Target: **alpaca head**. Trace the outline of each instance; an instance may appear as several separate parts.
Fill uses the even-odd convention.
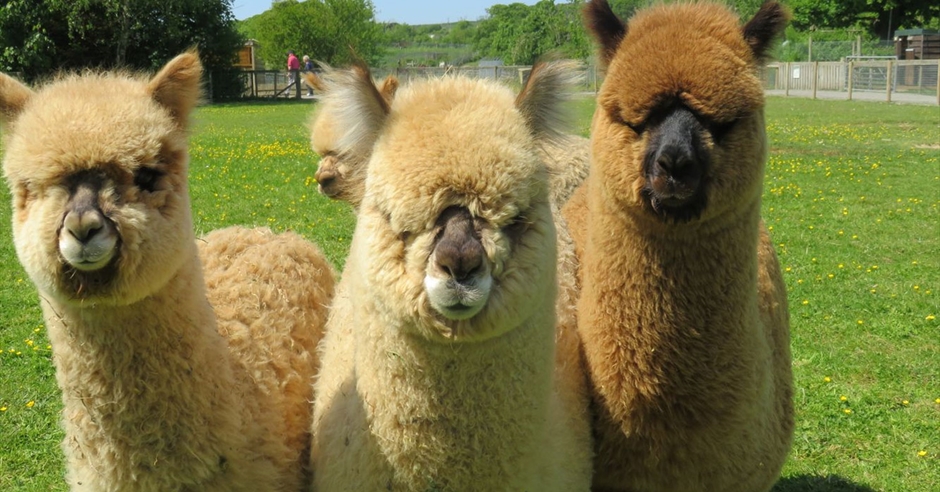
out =
[[[343,109],[335,116],[343,128],[356,129],[339,139],[340,149],[375,143],[368,163],[364,197],[353,249],[389,323],[433,340],[476,341],[499,336],[537,313],[552,312],[555,270],[555,241],[547,187],[547,171],[538,151],[539,141],[558,135],[559,103],[572,78],[571,62],[538,64],[518,97],[507,88],[491,82],[455,77],[414,82],[402,88],[389,106],[369,78],[352,70],[333,74],[343,88],[328,94]]]
[[[196,52],[177,56],[149,81],[124,74],[91,73],[64,76],[35,91],[0,73],[0,116],[5,127],[4,175],[13,195],[13,231],[16,250],[22,264],[43,295],[68,303],[120,305],[135,302],[160,288],[180,267],[194,244],[186,179],[188,164],[186,134],[188,116],[200,94],[201,65]]]
[[[606,0],[594,0],[585,6],[585,23],[600,45],[599,58],[607,71],[592,125],[594,165],[599,170],[606,194],[627,210],[659,217],[668,222],[683,222],[717,216],[741,203],[759,199],[766,151],[763,115],[763,89],[756,73],[773,40],[788,22],[788,13],[777,2],[766,2],[752,20],[741,27],[737,17],[723,6],[707,3],[660,5],[640,12],[625,25],[611,10]]]
[[[342,153],[337,152],[337,142],[343,130],[336,127],[336,122],[333,116],[337,110],[330,101],[321,97],[321,102],[311,120],[311,144],[314,151],[321,156],[315,176],[320,193],[330,198],[348,202],[354,207],[358,207],[362,199],[365,177],[366,173],[365,168],[371,151],[370,147],[350,149]],[[394,76],[389,74],[378,87],[380,95],[386,104],[390,104],[398,87],[398,79]],[[328,92],[337,81],[329,78],[325,80],[312,73],[305,73],[305,79],[308,84],[322,94]],[[368,76],[368,69],[363,66],[353,69],[361,71],[363,76]]]

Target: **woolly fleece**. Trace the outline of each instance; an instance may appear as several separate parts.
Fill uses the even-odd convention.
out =
[[[515,108],[512,91],[490,82],[454,77],[412,83],[400,90],[387,113],[360,112],[376,105],[358,100],[372,91],[354,87],[327,94],[359,110],[338,114],[340,126],[350,128],[346,121],[364,121],[363,135],[377,135],[351,249],[323,341],[323,367],[316,386],[312,456],[316,490],[493,490],[587,490],[590,482],[590,440],[582,369],[570,363],[578,353],[574,330],[559,338],[569,364],[555,370],[555,234],[547,187],[547,171],[538,154],[534,129],[551,121],[532,122],[541,112]],[[483,310],[470,319],[453,322],[432,309],[422,282],[438,235],[438,215],[451,206],[464,206],[472,213],[493,277],[493,290]],[[555,105],[558,98],[544,92],[565,77],[565,64],[550,66],[520,97],[531,104],[527,90]]]
[[[606,2],[593,1],[586,6],[587,24],[600,45],[600,64],[608,66],[592,125],[592,169],[587,181],[565,208],[581,262],[582,293],[578,305],[578,326],[588,366],[595,412],[595,490],[640,491],[767,491],[774,485],[788,452],[793,432],[792,383],[786,290],[771,242],[759,219],[763,175],[767,152],[762,91],[756,68],[772,38],[782,30],[788,16],[778,4],[769,1],[743,30],[736,17],[723,6],[702,2],[651,7],[638,13],[626,27],[611,13]],[[699,136],[709,156],[705,167],[706,205],[699,216],[686,221],[665,219],[654,211],[643,192],[648,182],[643,163],[660,115],[675,105],[687,106],[705,126],[730,125],[719,142],[706,130]]]
[[[16,252],[39,293],[52,346],[57,380],[63,395],[67,481],[73,490],[113,491],[236,490],[301,490],[304,485],[303,444],[287,436],[296,394],[275,395],[270,389],[283,386],[277,366],[284,366],[286,387],[296,378],[309,378],[314,358],[298,354],[312,350],[312,333],[302,334],[286,354],[281,349],[290,342],[293,322],[280,324],[276,312],[260,316],[273,324],[259,328],[248,313],[228,317],[230,322],[240,319],[252,328],[252,349],[240,353],[245,343],[220,337],[207,295],[193,231],[187,182],[187,118],[199,99],[202,69],[196,53],[175,57],[151,80],[126,73],[90,73],[63,76],[35,92],[5,75],[0,75],[0,108],[5,124],[4,174],[13,196],[13,227]],[[102,216],[117,239],[113,260],[101,270],[82,271],[66,263],[60,250],[62,219],[74,210],[78,188],[85,190],[86,205]],[[283,316],[311,320],[322,319],[333,281],[310,272],[307,278],[321,278],[323,285],[309,290],[323,294],[316,306],[290,305]],[[235,290],[263,299],[279,275],[258,276],[256,284],[234,286]],[[323,257],[308,249],[307,265],[292,264],[309,272],[330,271]],[[227,287],[221,282],[213,290],[213,298],[224,300]],[[275,247],[280,240],[268,236],[262,240]],[[261,361],[257,355],[267,352],[270,360]],[[294,301],[276,302],[281,308]]]

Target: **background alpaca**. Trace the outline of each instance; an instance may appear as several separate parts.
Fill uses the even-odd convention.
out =
[[[788,317],[785,288],[773,248],[759,218],[763,174],[767,150],[763,111],[763,93],[756,71],[773,38],[784,29],[788,16],[779,4],[768,1],[744,28],[725,7],[707,3],[661,6],[639,12],[626,27],[611,11],[606,1],[593,1],[585,7],[586,23],[600,45],[600,57],[608,72],[598,97],[592,128],[592,168],[590,176],[565,209],[581,258],[582,293],[578,305],[578,323],[594,395],[596,449],[594,488],[598,490],[693,491],[762,491],[772,488],[786,457],[792,439],[793,419]]]
[[[367,145],[349,148],[339,151],[339,140],[346,129],[337,128],[333,114],[338,111],[331,99],[322,97],[324,93],[329,90],[329,85],[314,73],[308,72],[303,75],[308,85],[315,88],[320,95],[318,105],[311,118],[311,145],[314,152],[321,156],[315,176],[320,193],[330,198],[347,202],[357,209],[362,200],[365,177],[365,164],[371,154],[371,147]],[[378,87],[379,94],[386,105],[390,104],[399,85],[398,78],[389,74]],[[363,71],[362,76],[369,76],[368,68],[355,66],[354,70]]]
[[[336,125],[336,113],[342,109],[337,107],[334,99],[322,95],[340,88],[336,85],[346,82],[344,78],[327,77],[321,78],[311,72],[305,75],[308,84],[316,88],[321,95],[319,103],[311,119],[311,144],[314,151],[321,156],[316,176],[319,192],[331,198],[347,202],[357,209],[362,200],[365,186],[366,164],[370,155],[372,139],[363,140],[360,145],[344,147],[343,140],[349,133],[354,133],[356,128],[341,128]],[[539,143],[538,151],[549,170],[551,199],[556,206],[561,207],[587,176],[589,169],[589,139],[576,135],[560,135]],[[377,87],[385,105],[390,105],[399,85],[397,78],[390,75]],[[363,72],[359,78],[369,76],[368,68],[361,66],[352,69]]]
[[[457,77],[415,82],[401,89],[389,107],[381,100],[370,79],[354,70],[332,73],[340,83],[325,96],[342,109],[335,114],[339,128],[357,128],[340,143],[351,146],[375,140],[351,251],[331,314],[323,345],[323,368],[316,386],[312,456],[316,490],[587,490],[590,480],[590,441],[585,397],[576,390],[584,375],[574,363],[554,369],[555,241],[545,167],[536,150],[537,141],[557,135],[555,119],[559,96],[569,77],[570,63],[538,65],[517,101],[507,88],[488,82]],[[567,361],[576,360],[578,345],[573,330],[558,351],[569,350]]]
[[[207,235],[205,251],[223,251],[222,241],[247,240],[242,252],[232,252],[231,271],[247,272],[256,247],[269,252],[265,270],[226,286],[221,267],[209,275],[215,284],[212,298],[219,308],[225,339],[216,330],[216,320],[207,297],[193,233],[187,182],[187,118],[198,100],[202,67],[195,52],[177,56],[149,81],[124,74],[91,74],[63,77],[36,92],[0,73],[0,111],[7,126],[3,170],[13,196],[13,227],[16,252],[38,290],[52,346],[58,384],[63,393],[68,481],[74,490],[301,490],[304,485],[307,430],[297,412],[308,407],[309,391],[295,389],[312,376],[316,334],[333,290],[330,267],[316,248],[293,237],[233,230]],[[229,294],[239,297],[240,305],[221,306]],[[311,322],[302,329],[294,320]],[[257,312],[242,309],[252,302]]]

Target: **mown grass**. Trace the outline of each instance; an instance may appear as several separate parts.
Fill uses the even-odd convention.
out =
[[[940,317],[940,143],[937,132],[940,118],[937,108],[871,103],[770,98],[767,113],[771,150],[765,185],[764,216],[777,246],[789,290],[797,415],[795,443],[777,491],[931,491],[940,489]],[[348,208],[319,197],[312,178],[316,160],[307,143],[308,103],[234,104],[199,108],[192,139],[191,187],[196,230],[200,233],[231,224],[264,225],[279,231],[292,229],[317,242],[339,269],[342,265],[354,221]],[[63,490],[59,395],[36,294],[16,259],[11,240],[9,192],[0,186],[0,465],[0,490]],[[577,130],[586,135],[593,101],[576,102]]]

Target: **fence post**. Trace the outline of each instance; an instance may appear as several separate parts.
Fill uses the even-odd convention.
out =
[[[847,84],[848,100],[852,100],[853,92],[853,87],[854,61],[850,61],[848,64],[848,77]]]
[[[785,62],[785,68],[784,87],[785,97],[789,97],[789,84],[791,72],[790,71],[790,62]]]
[[[891,103],[891,95],[892,73],[892,61],[888,59],[887,63],[886,78],[886,101]]]
[[[940,105],[940,60],[938,60],[936,81],[937,81],[936,91],[937,99],[937,104]]]
[[[813,64],[812,92],[812,98],[815,99],[817,98],[817,85],[818,71],[819,61],[815,61]]]

